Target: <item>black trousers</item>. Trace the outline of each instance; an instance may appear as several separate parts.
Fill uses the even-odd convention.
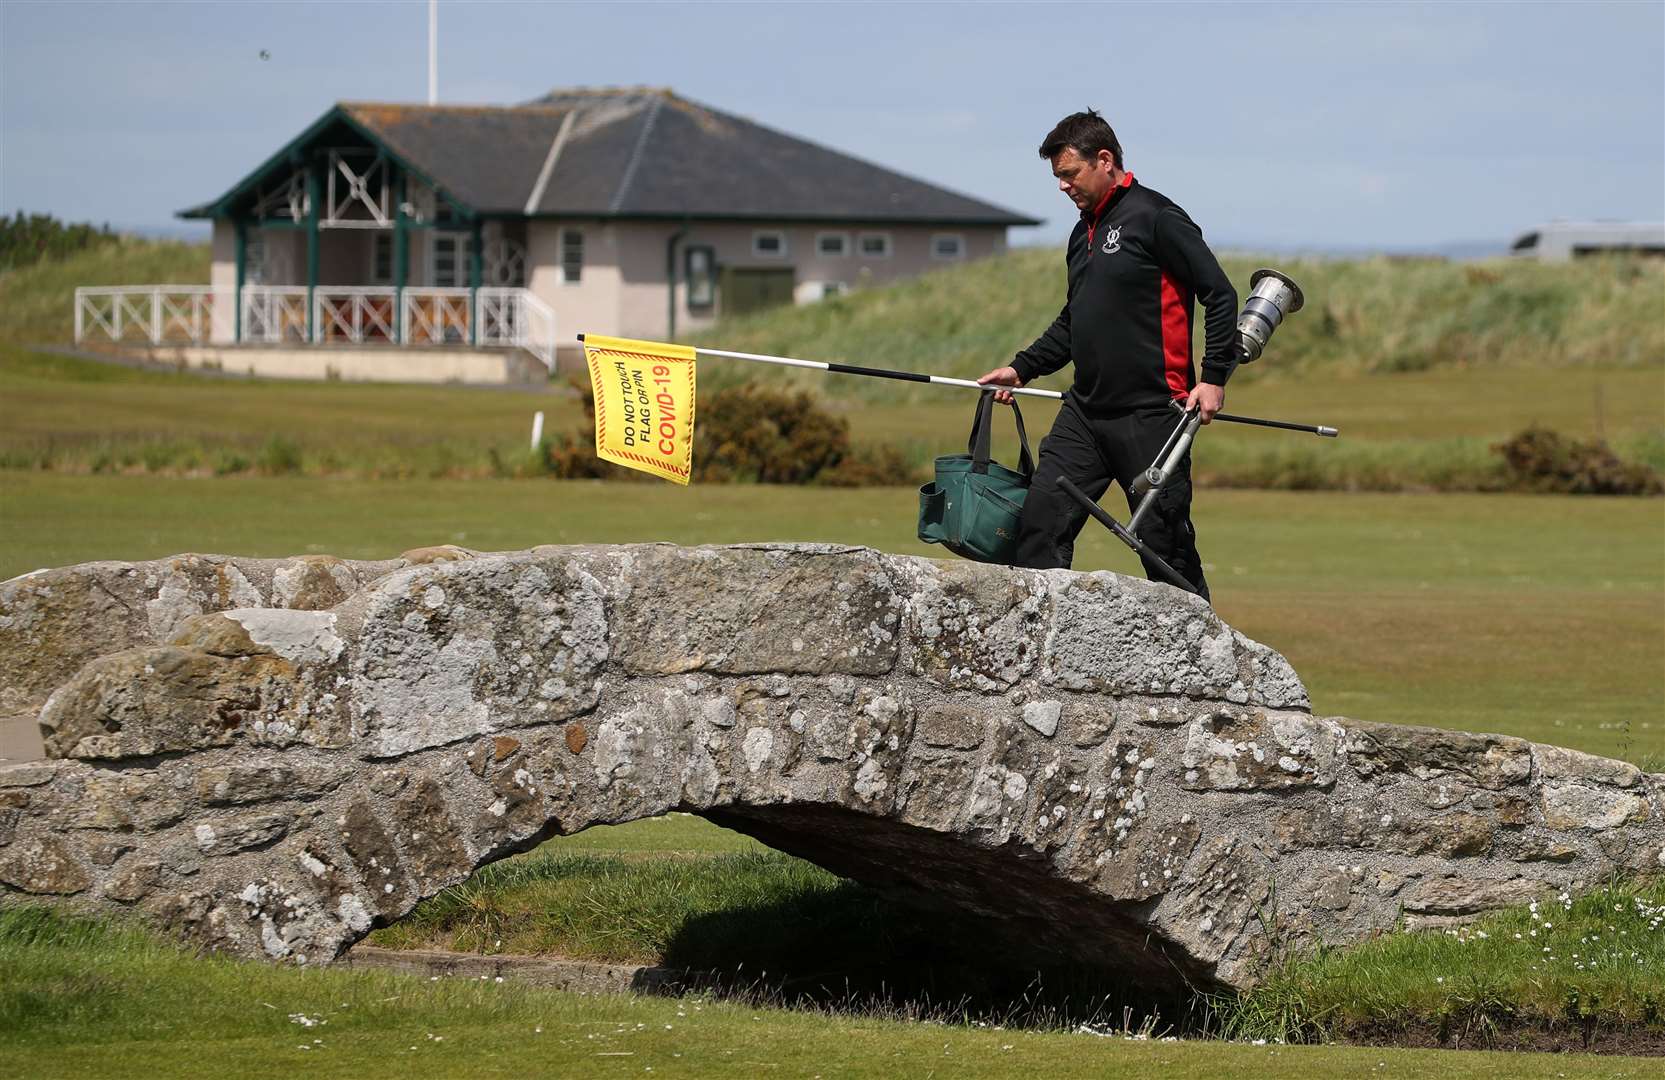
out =
[[[1140,501],[1131,494],[1132,482],[1151,465],[1181,416],[1171,408],[1146,409],[1100,420],[1085,416],[1068,395],[1049,434],[1040,443],[1040,460],[1022,511],[1015,565],[1034,568],[1070,567],[1076,538],[1087,520],[1087,510],[1057,486],[1058,477],[1066,476],[1095,502],[1103,496],[1112,480],[1124,489],[1131,510]],[[1206,600],[1209,595],[1190,517],[1192,490],[1189,453],[1168,480],[1137,531],[1138,538],[1195,587]],[[1166,581],[1148,560],[1143,560],[1150,580]]]

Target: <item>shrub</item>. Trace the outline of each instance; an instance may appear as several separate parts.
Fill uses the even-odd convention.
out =
[[[856,447],[830,469],[823,470],[816,478],[816,484],[832,487],[859,487],[903,485],[922,481],[916,470],[902,453],[888,445]]]
[[[39,262],[61,258],[72,253],[119,242],[120,237],[106,224],[100,229],[88,224],[66,224],[47,214],[25,214],[19,209],[13,218],[0,217],[0,271],[32,265]]]
[[[278,435],[271,435],[258,452],[256,466],[259,472],[270,475],[280,475],[300,472],[302,464],[301,450],[295,442]]]
[[[213,473],[218,476],[237,474],[245,472],[250,468],[250,461],[238,451],[226,449],[219,449],[213,455],[210,461],[210,467]]]
[[[1564,437],[1553,430],[1534,425],[1507,441],[1492,447],[1505,459],[1516,489],[1552,493],[1625,495],[1659,495],[1665,490],[1659,475],[1646,464],[1624,462],[1601,440],[1581,441]]]
[[[631,472],[630,470],[617,469],[596,456],[594,449],[594,435],[577,434],[559,434],[552,440],[545,440],[541,446],[544,462],[542,469],[553,477],[563,479],[587,479],[613,477]]]
[[[911,471],[900,454],[886,446],[852,456],[848,422],[820,408],[812,394],[740,383],[703,396],[698,405],[694,459],[694,482],[772,483],[777,484],[823,483],[838,487],[901,483],[911,479]],[[573,381],[592,425],[591,430],[558,436],[543,447],[548,475],[560,478],[641,478],[642,474],[612,466],[596,457],[593,450],[594,401],[588,382]]]
[[[695,480],[709,482],[806,483],[839,463],[849,452],[849,423],[821,409],[810,394],[744,384],[717,391],[703,406],[696,431]]]

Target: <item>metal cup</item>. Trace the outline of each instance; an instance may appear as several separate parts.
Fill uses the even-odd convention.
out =
[[[1284,317],[1300,310],[1305,302],[1299,286],[1290,278],[1275,269],[1263,268],[1255,271],[1251,278],[1252,291],[1239,316],[1237,324],[1240,363],[1249,363],[1259,358],[1273,333]]]

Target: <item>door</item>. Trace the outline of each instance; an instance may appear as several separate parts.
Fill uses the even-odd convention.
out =
[[[724,268],[721,274],[721,309],[724,316],[741,315],[775,306],[791,304],[794,298],[795,272],[793,268],[767,269]]]

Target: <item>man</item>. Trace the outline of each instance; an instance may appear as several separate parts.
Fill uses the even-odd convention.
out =
[[[1223,388],[1235,364],[1237,296],[1192,219],[1169,199],[1138,183],[1124,168],[1122,149],[1109,123],[1090,109],[1063,118],[1039,148],[1063,191],[1082,212],[1067,247],[1068,287],[1066,304],[1050,327],[1008,366],[992,370],[977,381],[1001,387],[1020,386],[1074,362],[1074,380],[1049,435],[1041,442],[1040,461],[1023,509],[1015,564],[1035,568],[1068,567],[1087,512],[1056,485],[1064,475],[1096,501],[1115,480],[1135,506],[1131,483],[1150,466],[1180,417],[1172,402],[1199,409],[1206,424],[1224,404]],[[1139,538],[1207,598],[1209,594],[1189,517],[1192,492],[1188,455],[1140,525]],[[1192,366],[1193,299],[1205,308],[1205,349],[1200,383]],[[1009,404],[1013,396],[1002,388],[995,398]],[[1147,560],[1147,577],[1161,580]]]

